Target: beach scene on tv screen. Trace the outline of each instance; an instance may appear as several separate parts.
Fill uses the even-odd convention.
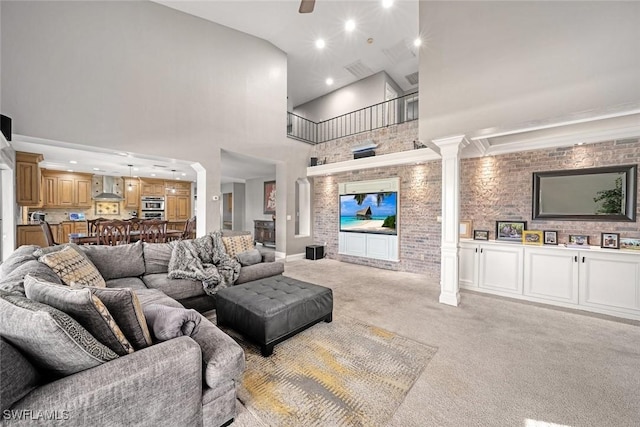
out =
[[[391,192],[389,193],[367,193],[344,195],[340,195],[340,231],[392,234],[396,234],[397,192]]]

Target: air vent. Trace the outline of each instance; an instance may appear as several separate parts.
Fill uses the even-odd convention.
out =
[[[373,71],[369,67],[362,63],[363,62],[359,60],[355,62],[344,67],[345,69],[357,78],[360,79],[367,77],[373,74]]]
[[[382,51],[393,64],[397,63],[412,59],[416,57],[414,53],[409,49],[407,44],[405,40],[403,40],[391,47],[386,49],[382,49]]]
[[[160,168],[165,169],[169,166],[163,165],[155,165],[154,163],[153,168]]]
[[[412,85],[417,85],[419,81],[419,72],[416,72],[405,76],[406,80]]]

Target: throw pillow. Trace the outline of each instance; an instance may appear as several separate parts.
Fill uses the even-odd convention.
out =
[[[106,283],[100,273],[92,263],[72,246],[68,246],[60,251],[46,254],[40,257],[39,261],[49,266],[61,279],[66,285],[76,284],[100,287],[106,287]]]
[[[109,311],[126,337],[136,350],[142,349],[152,344],[152,339],[147,324],[142,307],[136,294],[131,288],[104,288],[88,287],[92,294],[99,298]]]
[[[238,236],[221,237],[226,251],[229,256],[233,257],[240,253],[248,251],[254,248],[254,241],[252,235],[242,235]]]
[[[68,314],[82,325],[96,338],[120,356],[134,352],[133,348],[106,307],[99,298],[92,294],[90,289],[73,289],[63,286],[41,281],[27,274],[24,285],[27,298],[51,306]]]
[[[0,335],[29,357],[34,364],[56,376],[67,376],[94,367],[119,357],[118,355],[97,340],[84,328],[70,316],[50,306],[33,301],[25,297],[0,291]]]
[[[80,249],[91,261],[101,273],[105,280],[140,276],[145,274],[145,267],[142,241],[131,244],[111,246],[107,245],[82,245]],[[88,286],[97,286],[92,284]]]
[[[242,266],[248,266],[260,263],[262,260],[262,255],[258,249],[253,249],[248,251],[243,252],[236,255],[236,259],[239,261]]]

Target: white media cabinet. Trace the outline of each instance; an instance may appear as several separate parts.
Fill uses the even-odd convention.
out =
[[[461,288],[532,301],[594,312],[631,319],[640,320],[640,253],[595,247],[589,249],[569,248],[562,246],[531,246],[513,243],[461,239],[459,253],[459,284]]]

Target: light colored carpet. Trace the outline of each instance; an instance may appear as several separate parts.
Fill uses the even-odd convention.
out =
[[[640,323],[614,321],[605,317],[531,304],[481,294],[462,292],[462,306],[452,307],[438,303],[439,284],[427,281],[424,276],[377,269],[324,259],[316,261],[303,260],[285,263],[285,275],[332,288],[334,295],[334,319],[349,317],[364,323],[382,328],[421,343],[438,347],[437,351],[387,425],[392,427],[469,426],[507,426],[530,427],[554,424],[562,426],[640,426]],[[256,426],[261,424],[240,404],[234,427]]]
[[[321,322],[276,346],[274,354],[266,358],[261,356],[259,348],[247,342],[234,332],[223,328],[245,348],[247,367],[238,391],[238,400],[263,426],[381,426],[387,424],[410,389],[433,355],[436,349],[405,338],[380,328],[371,326],[352,319],[343,317],[328,323]],[[213,321],[211,313],[206,316]]]

